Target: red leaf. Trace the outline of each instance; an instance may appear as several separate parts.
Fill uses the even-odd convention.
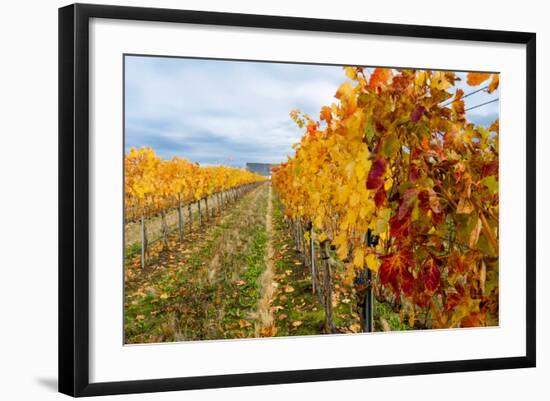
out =
[[[382,285],[386,285],[390,283],[394,290],[394,291],[398,291],[398,282],[397,278],[398,272],[391,256],[389,256],[384,259],[379,269],[380,280]]]
[[[403,249],[403,250],[385,257],[380,267],[379,272],[381,282],[383,285],[390,284],[397,295],[401,289],[408,295],[412,294],[414,279],[408,268],[413,265],[413,253],[408,249]]]
[[[483,178],[487,176],[494,175],[498,175],[499,165],[498,161],[493,161],[483,165],[481,174]]]
[[[390,235],[394,237],[399,237],[404,236],[408,234],[409,225],[410,221],[410,214],[399,220],[397,215],[392,216],[389,221],[390,227]]]
[[[420,202],[420,208],[426,212],[431,210],[433,213],[438,214],[442,212],[440,203],[437,194],[431,189],[427,190],[423,190],[418,194],[418,198]]]
[[[426,110],[422,105],[417,105],[413,111],[411,113],[411,121],[414,123],[418,122],[420,119],[424,114]]]
[[[414,293],[414,277],[411,272],[407,269],[406,268],[401,270],[401,285],[402,289],[405,294],[405,295],[410,296]]]
[[[387,131],[387,130],[383,124],[381,122],[377,121],[376,120],[375,125],[376,131],[382,134],[386,133]]]
[[[439,287],[441,274],[436,262],[433,258],[429,258],[424,264],[424,280],[426,288],[429,292],[434,293]]]
[[[410,167],[409,178],[412,183],[415,183],[418,178],[419,178],[420,174],[420,172],[416,164],[411,163]]]
[[[383,158],[379,158],[372,163],[367,180],[367,184],[366,185],[367,189],[378,189],[383,185],[384,181],[384,177],[386,170],[386,162]]]
[[[398,219],[400,220],[404,219],[407,214],[411,211],[412,207],[417,196],[417,190],[412,188],[405,190],[398,212]]]
[[[444,307],[446,311],[449,311],[453,309],[457,306],[458,306],[461,300],[461,296],[457,293],[452,293],[447,296],[446,301]]]
[[[381,186],[376,193],[374,198],[376,207],[379,208],[385,201],[387,197],[386,191],[385,190],[383,186]]]

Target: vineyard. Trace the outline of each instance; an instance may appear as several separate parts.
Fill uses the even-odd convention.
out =
[[[498,326],[499,311],[498,236],[499,196],[498,119],[487,127],[468,122],[464,100],[469,94],[456,87],[459,77],[453,72],[375,68],[372,72],[359,67],[345,67],[346,81],[336,90],[336,103],[322,107],[318,121],[295,109],[289,114],[303,134],[286,161],[273,168],[270,178],[243,169],[223,166],[203,166],[178,157],[167,160],[158,157],[150,147],[129,150],[125,157],[125,342],[133,343],[423,329]],[[492,93],[499,87],[499,74],[468,73],[466,84]]]
[[[411,328],[440,328],[497,325],[498,319],[498,119],[488,128],[473,125],[466,120],[462,89],[450,92],[457,78],[454,73],[404,70],[396,73],[389,69],[377,68],[368,79],[361,68],[346,68],[346,75],[356,83],[345,82],[336,92],[340,104],[322,108],[320,116],[325,125],[295,111],[292,115],[298,125],[307,129],[293,157],[274,172],[273,181],[282,198],[298,243],[312,272],[313,288],[317,289],[326,311],[326,331],[335,332],[332,316],[332,290],[336,274],[340,285],[353,285],[361,305],[372,304],[371,297],[392,307]],[[469,73],[468,85],[478,85],[490,79],[488,91],[495,91],[499,82],[499,75]],[[314,249],[321,253],[322,263],[316,270]],[[369,321],[370,311],[361,314]],[[367,329],[372,325],[368,321],[362,326]]]
[[[185,232],[184,217],[184,208],[187,208],[189,231],[193,227],[193,205],[196,204],[198,221],[201,226],[204,218],[215,214],[215,206],[222,212],[229,199],[234,200],[255,184],[263,180],[263,178],[247,171],[222,166],[212,167],[201,167],[186,160],[176,157],[170,160],[163,160],[156,156],[155,152],[149,148],[136,149],[132,148],[125,158],[125,222],[129,223],[138,220],[140,224],[140,237],[141,265],[145,268],[149,240],[147,236],[146,220],[160,216],[160,229],[165,247],[168,246],[168,233],[167,214],[172,210],[177,210],[179,236],[182,241]],[[204,202],[204,212],[200,207]],[[209,209],[209,198],[211,202]]]

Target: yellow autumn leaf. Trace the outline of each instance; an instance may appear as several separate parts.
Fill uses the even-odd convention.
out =
[[[371,270],[375,272],[377,272],[380,266],[380,262],[378,258],[375,254],[371,253],[367,255],[365,259],[366,261],[367,267]]]
[[[353,207],[357,205],[359,203],[360,199],[359,194],[355,193],[352,193],[350,197],[350,198],[349,202],[351,207]]]
[[[344,67],[345,74],[349,79],[356,80],[357,76],[355,68],[349,66],[345,66],[347,67]]]
[[[447,79],[444,71],[437,71],[432,74],[430,82],[431,87],[438,90],[447,90],[451,85],[451,84]]]
[[[338,89],[335,95],[336,98],[341,99],[345,99],[350,98],[353,96],[354,88],[352,84],[349,81],[345,81]]]
[[[364,264],[364,254],[365,252],[362,246],[354,250],[353,256],[353,265],[357,268],[362,268]]]
[[[323,216],[319,214],[319,215],[316,216],[313,223],[315,227],[315,228],[322,229],[323,227]]]

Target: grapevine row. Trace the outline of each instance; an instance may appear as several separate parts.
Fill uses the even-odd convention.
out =
[[[462,90],[455,87],[459,77],[452,72],[443,71],[376,69],[369,75],[360,67],[345,67],[347,79],[336,92],[337,103],[322,108],[319,122],[295,110],[290,115],[305,132],[292,157],[273,171],[273,185],[277,189],[302,250],[318,248],[322,254],[322,284],[311,257],[313,287],[322,288],[327,319],[326,330],[333,330],[330,313],[332,300],[329,292],[334,285],[354,285],[357,294],[364,294],[365,288],[373,292],[378,300],[390,304],[411,327],[428,328],[481,326],[498,324],[498,221],[499,207],[498,184],[499,158],[498,118],[490,127],[476,126],[466,119]],[[499,84],[499,74],[470,73],[467,77],[468,85],[477,86],[488,80],[488,93],[495,91]],[[335,284],[336,271],[341,282]]]
[[[145,267],[148,241],[145,219],[160,215],[164,246],[167,247],[168,226],[166,222],[166,215],[168,211],[176,209],[178,213],[179,231],[180,240],[183,240],[184,226],[183,208],[187,206],[190,229],[192,225],[192,216],[191,207],[193,203],[197,204],[199,221],[202,226],[203,213],[200,207],[204,200],[205,214],[207,218],[210,214],[208,200],[216,199],[220,213],[230,201],[234,201],[247,190],[266,179],[264,177],[243,169],[221,166],[212,166],[202,167],[197,164],[178,157],[168,160],[164,160],[157,156],[152,148],[145,147],[138,149],[132,148],[125,156],[125,223],[140,221],[141,227],[141,265]],[[210,212],[214,215],[214,205],[211,203]]]

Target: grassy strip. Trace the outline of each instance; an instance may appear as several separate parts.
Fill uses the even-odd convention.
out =
[[[374,327],[375,331],[384,331],[389,329],[389,331],[398,331],[411,330],[410,326],[406,322],[402,322],[399,314],[394,312],[388,304],[379,302],[375,298],[374,303],[373,317],[374,319]],[[383,327],[382,323],[383,321],[387,323],[386,327]]]
[[[295,249],[295,243],[284,220],[283,206],[279,198],[276,194],[273,198],[273,211],[275,234],[273,242],[276,256],[276,280],[278,284],[278,289],[274,303],[275,317],[277,324],[277,336],[313,335],[324,333],[324,324],[325,316],[324,309],[312,289],[311,274],[308,267],[304,266],[301,261],[301,256]],[[351,286],[334,284],[332,289],[333,293],[333,321],[338,331],[344,333],[360,332],[359,317],[354,294]],[[338,277],[344,273],[344,266],[333,266],[333,273],[336,277],[334,283],[341,282]],[[320,266],[319,259],[316,266]]]
[[[275,299],[273,304],[275,321],[277,326],[277,336],[311,335],[322,333],[324,321],[324,312],[316,297],[312,292],[311,277],[307,268],[300,263],[299,255],[295,250],[295,245],[284,220],[283,207],[278,196],[274,194],[273,198],[273,225],[274,229],[273,242],[275,257],[275,280],[278,286]]]
[[[235,281],[236,285],[227,288],[232,295],[225,300],[224,307],[226,313],[223,320],[224,327],[223,338],[237,338],[254,337],[254,323],[255,317],[253,313],[258,301],[260,294],[258,279],[265,267],[264,260],[266,253],[266,245],[268,238],[264,225],[253,228],[252,237],[252,241],[247,253],[241,256],[246,262],[246,267],[239,280]]]
[[[160,253],[153,263],[151,273],[126,288],[125,321],[125,337],[127,343],[157,342],[241,337],[250,335],[246,329],[253,325],[246,320],[246,312],[255,307],[258,298],[257,277],[261,274],[267,238],[265,231],[266,187],[243,196],[241,201],[226,213],[225,217],[218,225],[209,227],[207,233],[195,236],[195,240],[180,245],[177,241],[177,233],[171,236],[170,251]]]

